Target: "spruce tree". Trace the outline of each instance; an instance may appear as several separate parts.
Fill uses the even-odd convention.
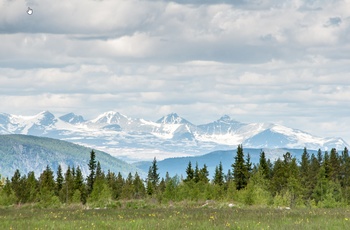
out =
[[[151,177],[149,178],[154,188],[156,189],[159,183],[160,176],[159,178],[159,176],[157,162],[156,157],[154,157],[154,159],[152,163],[151,170]]]
[[[221,161],[219,164],[219,166],[216,166],[215,172],[213,180],[213,183],[216,185],[222,186],[224,183],[224,177],[222,163]]]
[[[143,182],[137,172],[136,171],[133,182],[134,194],[133,193],[134,198],[139,199],[144,198],[144,197],[146,193],[145,187]]]
[[[329,176],[333,181],[334,182],[341,178],[339,178],[341,166],[340,165],[340,160],[337,152],[335,148],[332,148],[330,153],[329,164]]]
[[[26,188],[28,191],[28,202],[36,202],[37,200],[38,186],[38,182],[33,171],[32,171],[27,174],[27,188]]]
[[[248,182],[248,178],[247,177],[248,173],[246,164],[244,159],[243,146],[238,144],[237,153],[235,157],[235,161],[233,165],[232,163],[234,180],[235,182],[237,191],[242,189],[245,188]]]
[[[92,193],[95,177],[96,163],[95,156],[96,158],[95,153],[93,149],[90,153],[90,160],[88,165],[90,173],[87,178],[87,193],[90,194]]]
[[[55,192],[57,196],[58,196],[61,190],[63,185],[63,181],[64,179],[62,173],[62,168],[60,164],[59,163],[58,167],[56,175],[57,175],[56,178],[56,192]]]
[[[190,160],[186,169],[186,172],[187,176],[185,180],[185,182],[188,182],[193,180],[194,176],[194,171],[192,167],[191,161]]]
[[[209,172],[207,168],[207,165],[205,164],[204,163],[203,168],[200,169],[199,174],[199,181],[204,182],[205,184],[209,182],[208,175],[209,177]]]
[[[84,205],[86,202],[87,196],[86,187],[85,187],[83,175],[81,170],[79,166],[78,166],[76,170],[76,174],[74,178],[74,189],[79,191],[80,193],[80,200]]]
[[[269,166],[266,159],[265,152],[263,151],[261,151],[260,155],[259,164],[259,168],[260,168],[262,173],[264,177],[264,178],[268,178],[270,174]]]
[[[194,182],[197,183],[200,181],[200,174],[198,164],[198,162],[196,162],[196,164],[194,172]]]

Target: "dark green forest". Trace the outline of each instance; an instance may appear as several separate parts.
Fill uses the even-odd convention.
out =
[[[17,169],[11,178],[0,178],[0,205],[5,206],[31,204],[43,207],[57,207],[63,204],[79,204],[97,207],[117,207],[121,200],[151,199],[160,203],[180,202],[188,200],[193,201],[206,201],[210,200],[227,201],[248,205],[291,207],[342,207],[350,204],[350,159],[347,147],[339,153],[335,148],[328,152],[319,150],[317,154],[309,154],[305,147],[301,159],[297,159],[287,152],[282,157],[273,162],[266,158],[264,151],[260,153],[259,163],[252,165],[249,154],[244,155],[243,146],[239,144],[236,155],[232,160],[232,166],[227,172],[223,171],[222,164],[217,165],[214,175],[209,175],[206,165],[199,165],[195,162],[188,162],[184,177],[166,174],[165,178],[160,178],[156,159],[155,157],[149,169],[147,177],[143,179],[136,173],[130,173],[124,178],[120,172],[103,171],[94,149],[90,153],[90,158],[88,162],[89,174],[84,178],[80,167],[69,166],[64,173],[60,165],[55,173],[49,166],[38,176],[31,172],[24,175]]]

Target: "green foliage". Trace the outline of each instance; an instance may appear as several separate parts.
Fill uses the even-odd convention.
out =
[[[159,182],[158,166],[155,157],[146,181],[142,180],[138,173],[132,174],[131,171],[125,179],[119,171],[118,175],[108,170],[106,176],[102,168],[100,162],[95,160],[95,153],[90,152],[91,174],[84,180],[81,168],[68,166],[67,170],[62,177],[62,167],[58,167],[56,180],[49,164],[36,180],[34,172],[30,172],[26,175],[22,175],[17,169],[11,179],[2,180],[0,190],[0,205],[6,206],[13,205],[23,205],[29,202],[40,207],[58,207],[62,205],[83,204],[93,207],[119,207],[126,199],[132,202],[136,200],[152,200],[157,204],[180,202],[188,202],[192,203],[212,201],[218,202],[231,201],[246,205],[285,207],[313,207],[332,208],[341,207],[349,204],[350,196],[350,158],[346,147],[340,156],[333,148],[330,155],[325,151],[325,156],[312,154],[310,158],[305,148],[299,166],[297,159],[288,152],[281,158],[272,163],[266,160],[263,152],[260,153],[260,162],[258,166],[251,167],[249,153],[244,161],[243,147],[239,144],[233,167],[233,175],[228,171],[227,176],[223,174],[222,162],[217,166],[211,183],[208,178],[209,173],[206,164],[200,169],[197,162],[194,170],[190,161],[187,168],[187,176],[185,180],[177,176],[172,177],[168,174]],[[92,182],[93,187],[89,194],[88,190]]]
[[[233,165],[232,163],[233,171],[233,175],[236,186],[236,189],[239,190],[245,188],[248,182],[249,173],[247,167],[247,165],[244,159],[243,146],[238,144],[237,153],[235,157],[235,161]]]
[[[95,179],[95,171],[97,166],[95,157],[96,158],[94,150],[91,150],[90,154],[90,158],[88,166],[89,168],[90,173],[88,177],[87,178],[87,193],[90,194],[93,190],[94,183]]]
[[[219,166],[216,167],[214,176],[213,181],[213,182],[215,185],[222,186],[224,183],[224,177],[222,164],[220,161]]]

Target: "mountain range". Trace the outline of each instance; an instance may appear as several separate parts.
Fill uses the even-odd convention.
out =
[[[302,131],[271,123],[243,123],[236,121],[225,115],[215,121],[205,124],[196,125],[174,113],[169,114],[155,121],[151,121],[140,118],[132,118],[117,112],[112,111],[106,112],[90,120],[85,120],[82,116],[71,113],[58,117],[47,110],[33,116],[23,116],[4,113],[0,113],[0,134],[21,134],[55,138],[86,146],[106,152],[130,162],[153,159],[154,155],[159,159],[180,156],[196,156],[217,150],[235,150],[238,144],[242,144],[246,148],[255,148],[259,149],[266,148],[272,149],[279,148],[301,149],[303,148],[328,150],[332,148],[342,149],[349,146],[341,137],[319,137]]]

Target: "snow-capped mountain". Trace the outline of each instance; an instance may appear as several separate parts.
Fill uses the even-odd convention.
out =
[[[271,123],[242,123],[234,120],[226,115],[217,120],[207,124],[195,125],[175,113],[164,116],[155,122],[142,119],[131,118],[118,112],[110,111],[102,114],[91,120],[85,120],[82,116],[71,113],[58,117],[47,111],[45,111],[33,116],[27,116],[13,115],[4,113],[0,114],[0,134],[23,134],[50,137],[65,140],[95,148],[123,158],[129,161],[151,159],[156,156],[160,159],[167,157],[197,155],[217,150],[235,149],[239,143],[248,148],[302,148],[327,150],[333,148],[342,149],[349,146],[342,138],[324,138],[315,136],[302,131]]]

